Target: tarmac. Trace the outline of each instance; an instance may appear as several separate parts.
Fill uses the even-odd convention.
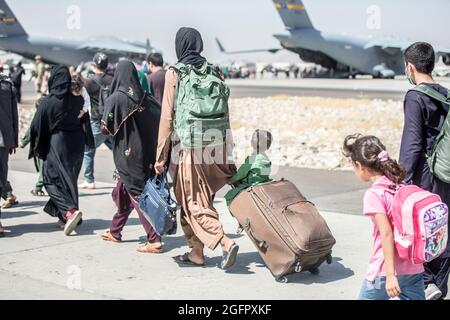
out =
[[[145,238],[136,213],[132,213],[128,224],[123,231],[124,242],[120,244],[105,243],[99,237],[108,227],[116,208],[111,200],[113,163],[111,152],[99,148],[96,159],[97,191],[80,191],[80,208],[83,212],[84,223],[73,236],[66,237],[56,224],[57,220],[41,211],[48,198],[35,198],[30,193],[36,178],[32,162],[27,159],[27,150],[19,150],[10,160],[9,179],[20,202],[18,206],[2,211],[2,222],[7,230],[6,237],[0,240],[0,299],[195,299],[214,299],[237,300],[247,299],[274,300],[282,299],[293,300],[339,299],[348,300],[357,298],[370,257],[372,228],[370,220],[361,216],[363,194],[369,185],[359,182],[352,172],[303,169],[282,167],[274,178],[284,177],[294,182],[309,200],[314,202],[325,218],[337,241],[333,251],[333,264],[321,266],[319,276],[307,273],[291,275],[289,283],[283,284],[276,282],[262,261],[247,236],[235,234],[237,223],[230,215],[222,198],[227,188],[219,193],[215,204],[227,234],[238,242],[240,249],[237,262],[232,270],[225,272],[217,267],[221,260],[221,248],[213,252],[206,250],[207,268],[180,268],[173,260],[174,256],[185,253],[188,249],[180,227],[176,235],[165,237],[165,252],[160,255],[139,254],[135,249]],[[293,80],[262,80],[268,89],[282,93],[286,82],[298,95],[302,94],[301,87],[309,86],[308,82]],[[317,84],[338,86],[338,81],[321,79]],[[30,105],[30,83],[25,84],[27,95],[24,101]],[[253,96],[254,90],[244,88],[244,96]],[[249,85],[250,80],[237,80],[238,85]],[[397,80],[390,80],[396,86],[404,86]],[[354,84],[366,79],[347,80]],[[324,87],[319,90],[342,90],[338,87],[333,89]],[[258,81],[250,85],[256,86]]]
[[[301,79],[271,78],[266,76],[262,79],[228,79],[227,82],[231,89],[231,94],[233,98],[255,97],[264,97],[276,95],[303,96],[317,96],[324,97],[343,98],[397,100],[402,100],[406,92],[412,87],[404,77],[396,77],[396,79],[374,79],[363,77],[352,79]],[[446,87],[450,87],[450,80],[447,76],[435,79]]]
[[[289,300],[306,299],[355,299],[358,295],[369,257],[371,237],[370,220],[360,216],[321,211],[337,240],[333,253],[333,264],[321,266],[319,275],[313,275],[308,272],[292,275],[288,284],[277,283],[264,265],[247,236],[234,234],[238,225],[228,212],[222,198],[217,199],[215,205],[219,212],[226,233],[241,245],[237,263],[228,273],[217,267],[221,260],[221,248],[213,252],[207,250],[207,268],[181,268],[173,261],[173,257],[184,253],[188,250],[180,227],[176,235],[164,237],[165,251],[162,255],[141,254],[135,250],[139,243],[145,241],[144,233],[136,213],[132,213],[129,221],[123,232],[123,243],[115,244],[102,241],[99,234],[108,228],[115,209],[111,197],[112,183],[99,183],[98,190],[80,193],[80,207],[84,214],[84,221],[75,235],[66,238],[54,219],[41,211],[47,198],[33,198],[29,192],[37,175],[19,171],[11,171],[9,177],[20,202],[18,206],[2,211],[2,222],[7,230],[6,237],[0,240],[0,299],[169,299],[217,299],[234,300],[249,299],[272,300],[285,299]]]

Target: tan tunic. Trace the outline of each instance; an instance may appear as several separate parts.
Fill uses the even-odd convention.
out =
[[[223,227],[213,203],[215,194],[223,187],[236,172],[236,168],[230,155],[231,151],[224,146],[192,149],[182,148],[178,145],[172,152],[171,165],[175,165],[174,185],[176,198],[182,208],[181,217],[181,224],[190,247],[207,247],[214,250],[220,242],[224,235]],[[165,85],[159,134],[157,157],[158,161],[167,160],[173,134],[174,106],[177,76],[173,70],[169,70],[166,74]]]

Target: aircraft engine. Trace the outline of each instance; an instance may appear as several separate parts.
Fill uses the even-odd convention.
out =
[[[393,79],[395,76],[396,75],[394,71],[393,70],[388,68],[385,63],[382,63],[373,67],[372,73],[375,78],[384,78]]]
[[[447,54],[442,56],[442,60],[445,65],[450,66],[450,54]]]

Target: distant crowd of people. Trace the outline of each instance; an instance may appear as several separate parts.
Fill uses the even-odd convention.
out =
[[[178,63],[165,69],[162,55],[154,52],[140,67],[128,60],[119,61],[112,69],[108,56],[102,52],[95,54],[89,75],[84,77],[74,68],[55,66],[47,70],[41,57],[36,57],[36,92],[43,96],[37,100],[35,115],[21,146],[30,145],[30,159],[34,159],[39,176],[32,192],[34,196],[50,196],[43,210],[54,217],[67,236],[72,234],[88,216],[80,211],[78,189],[96,189],[94,169],[95,150],[103,144],[113,152],[117,183],[112,193],[113,200],[117,208],[109,228],[101,236],[103,240],[119,244],[122,240],[122,231],[133,209],[137,211],[148,241],[136,249],[142,253],[161,253],[165,251],[162,238],[144,216],[138,204],[146,182],[152,177],[169,171],[173,181],[173,190],[178,203],[181,207],[180,220],[190,251],[174,259],[178,264],[203,267],[206,263],[204,253],[205,247],[211,250],[221,247],[223,255],[220,267],[226,271],[234,265],[239,251],[238,243],[226,235],[214,205],[215,194],[227,184],[235,186],[226,196],[228,205],[243,190],[254,185],[270,181],[271,162],[266,153],[272,142],[271,132],[257,129],[252,138],[253,152],[238,171],[232,157],[233,145],[227,133],[213,143],[208,135],[195,136],[190,119],[205,119],[205,126],[222,133],[229,132],[231,128],[227,103],[230,90],[219,85],[224,79],[220,68],[211,64],[202,56],[203,42],[200,33],[192,28],[182,28],[176,33],[175,46]],[[404,184],[413,184],[438,195],[450,207],[450,184],[437,178],[433,173],[427,160],[447,118],[450,105],[419,91],[409,91],[405,98],[405,122],[399,161],[390,156],[382,142],[374,136],[352,135],[345,139],[343,150],[352,163],[358,178],[374,183],[364,196],[364,215],[372,218],[374,247],[359,299],[385,299],[394,298],[420,300],[444,299],[448,292],[447,284],[450,271],[450,244],[440,257],[424,265],[401,259],[395,249],[395,236],[390,213],[396,199],[390,191],[377,185],[398,186]],[[0,192],[8,199],[6,208],[13,206],[18,199],[11,197],[12,188],[8,182],[8,160],[19,145],[19,136],[17,102],[21,99],[19,78],[25,73],[18,65],[11,78],[1,75],[0,134]],[[424,85],[450,99],[448,90],[435,82],[431,75],[435,64],[435,52],[428,43],[415,43],[405,50],[405,72],[412,85]],[[192,88],[206,86],[206,81],[217,83],[220,89],[203,92],[205,103],[220,96],[222,105],[207,106],[209,114],[192,105]],[[76,184],[84,164],[84,183]],[[8,235],[0,223],[0,236]],[[215,118],[207,117],[214,112]]]

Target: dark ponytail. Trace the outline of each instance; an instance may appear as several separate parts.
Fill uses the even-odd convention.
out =
[[[360,134],[346,136],[343,147],[343,152],[344,156],[351,159],[354,163],[358,162],[363,166],[372,171],[386,176],[390,180],[397,184],[401,183],[404,181],[406,173],[404,167],[395,160],[390,158],[385,152],[385,157],[380,158],[380,155],[387,149],[378,138],[374,136],[364,136]]]

